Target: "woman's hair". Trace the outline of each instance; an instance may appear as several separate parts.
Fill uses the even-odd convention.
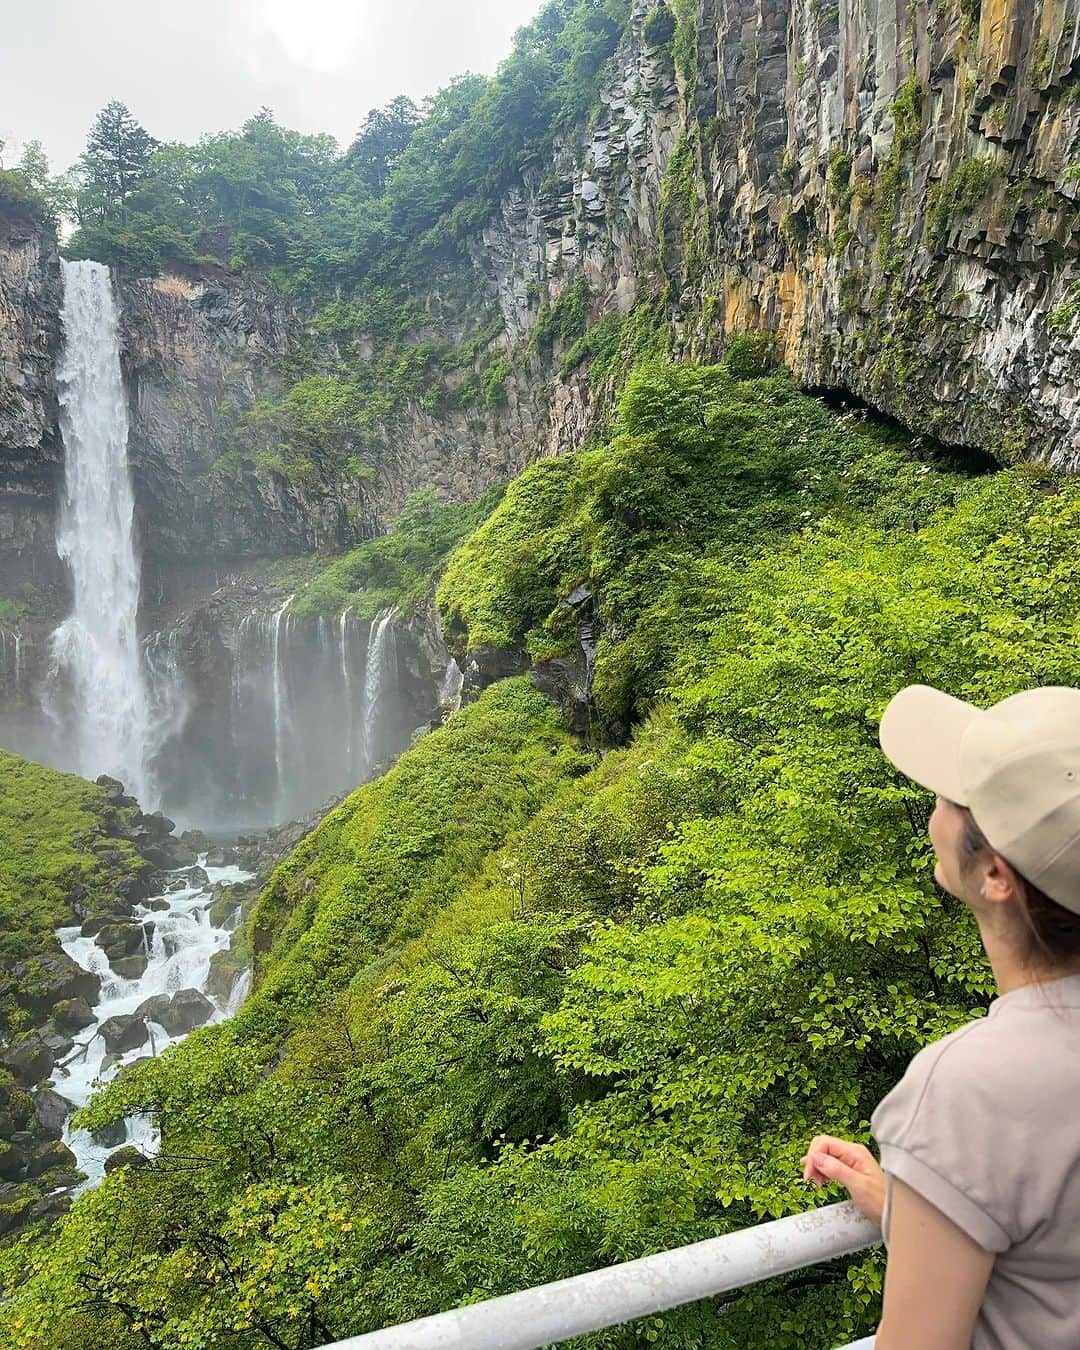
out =
[[[1080,960],[1080,914],[1072,912],[1056,902],[1017,873],[1020,884],[1020,908],[1028,933],[1027,959],[1033,963],[1047,964],[1052,967],[1076,965]],[[995,851],[969,810],[961,807],[964,818],[963,848],[967,864],[981,854]]]

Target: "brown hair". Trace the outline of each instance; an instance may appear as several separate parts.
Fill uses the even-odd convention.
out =
[[[1020,884],[1020,908],[1028,933],[1027,959],[1033,964],[1046,964],[1054,968],[1080,964],[1080,914],[1072,912],[1053,900],[1018,873]],[[978,855],[995,851],[967,808],[959,808],[964,816],[963,848],[968,866]]]

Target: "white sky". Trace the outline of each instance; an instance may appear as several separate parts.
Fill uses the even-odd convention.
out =
[[[54,172],[67,168],[78,157],[94,115],[113,97],[125,102],[152,135],[161,140],[194,140],[203,132],[235,128],[262,106],[271,106],[279,123],[307,132],[327,131],[346,146],[367,112],[403,92],[418,101],[465,71],[489,74],[510,50],[514,31],[540,11],[542,0],[0,0],[0,138],[9,141],[4,163],[10,166],[20,145],[35,138],[42,140]]]

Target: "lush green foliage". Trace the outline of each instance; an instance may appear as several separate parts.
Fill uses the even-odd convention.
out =
[[[107,803],[103,789],[71,775],[59,773],[0,750],[0,961],[15,962],[55,949],[54,929],[77,920],[72,905],[75,897],[87,913],[108,913],[114,908],[117,884],[144,866],[130,842],[117,836],[118,812]],[[19,1020],[15,1008],[22,987],[32,993],[33,971],[22,981],[5,981],[0,994],[0,1026],[12,1026]]]
[[[449,633],[464,646],[526,647],[535,657],[560,652],[572,639],[562,598],[582,583],[592,587],[604,629],[593,688],[602,713],[625,723],[659,691],[680,631],[679,610],[701,604],[698,564],[703,549],[744,555],[826,513],[856,519],[870,509],[884,522],[906,524],[951,497],[955,485],[929,465],[915,462],[897,435],[852,417],[840,419],[795,391],[785,378],[736,380],[729,366],[705,368],[649,362],[630,376],[620,400],[616,434],[610,445],[563,459],[538,462],[510,487],[502,504],[451,561],[438,593]],[[731,343],[730,361],[738,375],[760,369],[770,358],[769,339]]]
[[[237,132],[206,137],[195,146],[156,143],[121,103],[110,103],[97,118],[79,166],[78,229],[69,252],[140,270],[157,271],[165,262],[192,262],[208,255],[228,264],[277,268],[284,284],[322,291],[370,280],[411,292],[411,270],[423,260],[429,267],[485,220],[513,176],[548,153],[555,137],[578,127],[594,103],[597,74],[614,49],[629,17],[629,0],[552,0],[534,22],[519,31],[513,52],[493,78],[467,77],[454,82],[418,109],[405,97],[369,114],[351,147],[340,157],[330,137],[300,135],[278,126],[266,109]]]
[[[475,502],[463,504],[440,503],[432,490],[414,494],[406,502],[391,531],[366,542],[300,586],[290,610],[297,615],[318,614],[334,618],[347,609],[361,619],[372,619],[379,613],[395,607],[404,617],[413,614],[428,594],[449,553],[496,507],[503,490],[497,487]]]
[[[550,708],[523,681],[497,685],[332,814],[275,875],[249,921],[258,987],[241,1014],[118,1080],[89,1111],[95,1126],[134,1109],[150,1110],[164,1130],[163,1159],[149,1171],[116,1175],[79,1202],[51,1238],[0,1252],[0,1338],[18,1350],[133,1350],[137,1347],[306,1347],[434,1310],[804,1209],[818,1198],[799,1181],[798,1155],[816,1129],[866,1137],[869,1112],[919,1046],[979,1012],[993,987],[968,918],[933,889],[925,831],[927,798],[894,775],[876,748],[876,718],[896,688],[922,678],[982,702],[1037,683],[1080,684],[1080,488],[1027,469],[969,482],[904,456],[897,437],[828,413],[777,379],[735,381],[728,371],[649,366],[629,382],[612,447],[536,465],[461,549],[443,584],[443,598],[471,640],[518,642],[539,627],[571,579],[597,584],[610,659],[633,633],[638,687],[665,688],[626,746],[599,756],[573,747]],[[824,1350],[874,1326],[882,1258],[871,1255],[730,1297],[590,1338],[589,1345]]]

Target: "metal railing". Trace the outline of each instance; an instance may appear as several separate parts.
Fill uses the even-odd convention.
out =
[[[880,1231],[849,1202],[821,1208],[701,1242],[337,1342],[326,1350],[534,1350],[710,1297],[868,1248],[881,1241]],[[851,1350],[873,1345],[870,1339],[845,1348]]]

